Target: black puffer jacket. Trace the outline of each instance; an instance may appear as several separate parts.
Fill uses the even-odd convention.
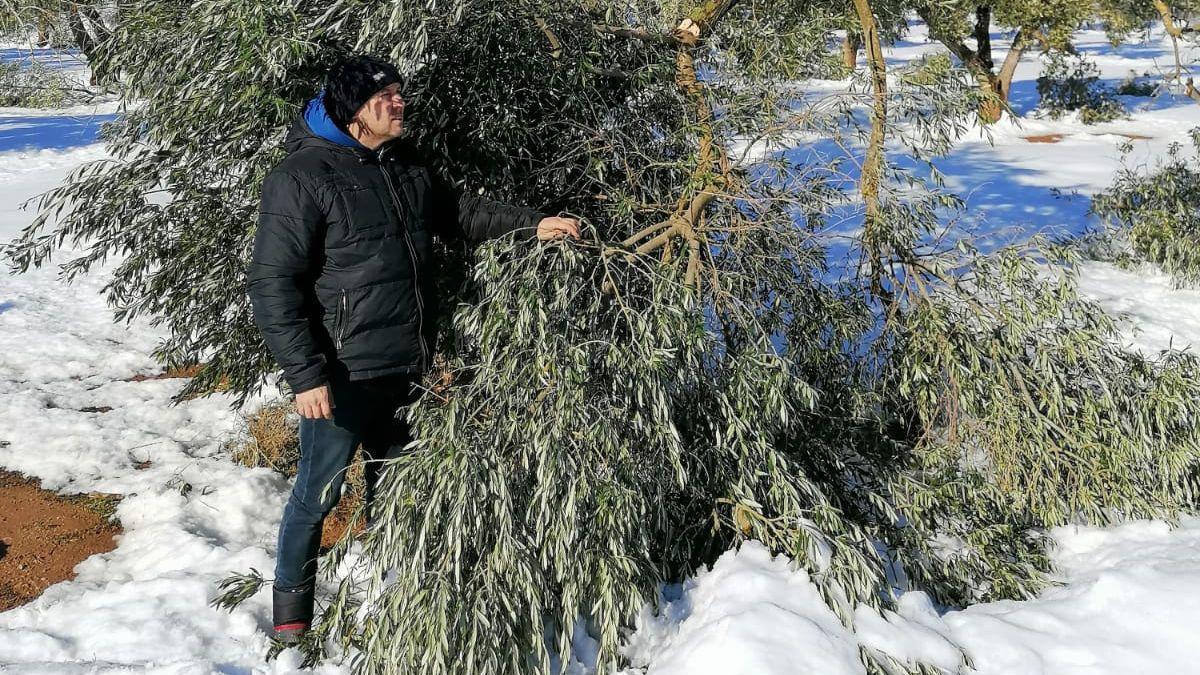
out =
[[[371,152],[329,128],[322,109],[314,112],[311,107],[294,125],[284,143],[290,154],[265,178],[256,238],[247,277],[255,321],[292,390],[298,393],[323,384],[335,373],[357,380],[399,373],[421,373],[430,366],[432,355],[432,235],[484,240],[527,227],[531,235],[541,215],[534,211],[502,205],[454,191],[437,179],[398,141]]]

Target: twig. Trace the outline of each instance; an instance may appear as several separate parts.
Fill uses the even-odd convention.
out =
[[[695,285],[698,279],[700,260],[700,241],[697,236],[688,240],[688,258],[687,269],[685,277],[685,286],[691,287]]]

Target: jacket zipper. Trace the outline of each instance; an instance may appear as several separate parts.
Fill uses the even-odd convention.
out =
[[[418,324],[418,340],[421,351],[421,369],[425,369],[428,357],[423,328],[423,303],[419,286],[420,282],[418,277],[417,258],[415,248],[404,222],[400,222],[399,225],[410,254],[412,264],[414,285],[414,296],[416,300]],[[399,197],[392,182],[391,178],[383,161],[383,151],[379,154],[380,162],[379,166],[399,217],[403,213]]]
[[[343,345],[344,328],[348,306],[347,297],[347,293],[345,289],[340,289],[340,300],[336,317],[336,349],[340,351]]]

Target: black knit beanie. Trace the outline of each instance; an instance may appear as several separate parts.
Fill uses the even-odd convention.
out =
[[[366,55],[358,55],[349,58],[334,66],[328,73],[325,85],[323,99],[328,116],[338,127],[345,130],[349,122],[368,99],[391,84],[403,81],[396,67],[385,61]]]

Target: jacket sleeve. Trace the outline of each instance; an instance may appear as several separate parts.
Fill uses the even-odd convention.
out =
[[[437,175],[435,171],[430,170],[432,184],[436,227],[442,236],[453,238],[465,237],[469,241],[478,242],[503,236],[512,232],[518,232],[532,236],[544,215],[532,209],[498,203],[460,190]]]
[[[313,332],[310,314],[313,310],[310,301],[314,261],[320,255],[319,240],[323,229],[324,217],[310,191],[292,175],[273,171],[264,182],[257,228],[250,263],[247,272],[247,286],[255,322],[262,334],[269,350],[283,371],[284,378],[296,394],[326,383],[326,359]]]

